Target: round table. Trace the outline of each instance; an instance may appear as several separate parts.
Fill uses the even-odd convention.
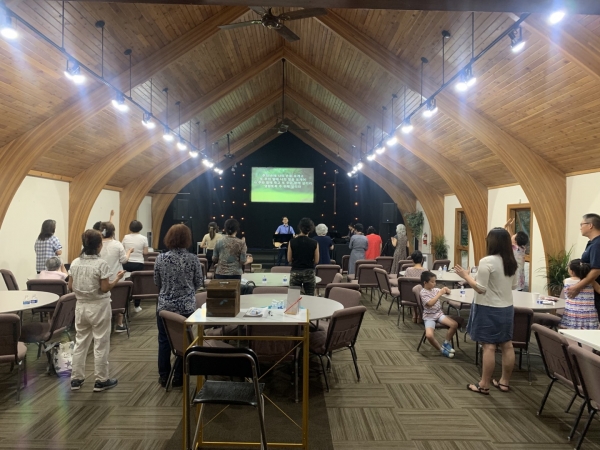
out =
[[[529,308],[535,311],[550,311],[565,307],[565,300],[561,299],[551,304],[541,304],[537,303],[532,293],[512,290],[513,298],[513,306],[518,307]],[[451,300],[463,303],[472,303],[474,295],[474,289],[466,289],[466,295],[461,298],[459,289],[453,289],[450,294],[445,294],[441,297],[445,300]]]
[[[436,280],[439,282],[446,282],[450,283],[459,282],[464,282],[465,280],[454,272],[446,272],[432,271],[436,276]],[[403,277],[405,276],[405,271],[401,271],[399,274]]]
[[[257,288],[261,286],[270,287],[289,287],[290,273],[244,273],[242,276],[242,280],[253,281]],[[315,282],[318,283],[321,281],[321,277],[315,277]],[[208,282],[219,281],[216,279],[211,279],[210,281],[206,279],[205,283],[208,284]],[[263,283],[263,276],[266,277],[267,281]],[[283,282],[284,277],[287,281]]]
[[[56,302],[60,297],[56,294],[39,291],[0,291],[0,313],[7,313],[28,310],[48,305]],[[22,304],[27,295],[30,299],[35,295],[39,301],[36,303]]]
[[[344,309],[343,305],[337,301],[321,297],[302,295],[301,307],[308,309],[310,321],[328,318],[332,316],[334,312],[339,310]],[[240,310],[245,311],[253,307],[266,307],[271,305],[272,300],[281,300],[285,301],[287,298],[287,294],[252,294],[240,296]],[[206,307],[205,303],[202,308]]]

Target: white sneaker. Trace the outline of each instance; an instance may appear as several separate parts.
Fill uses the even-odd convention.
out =
[[[142,310],[141,306],[138,306],[134,308],[134,311],[137,313],[141,312]]]

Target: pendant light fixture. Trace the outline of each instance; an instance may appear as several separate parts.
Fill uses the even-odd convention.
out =
[[[168,87],[164,87],[163,91],[166,95],[165,119],[165,123],[167,124],[164,128],[163,139],[168,142],[172,142],[174,138],[168,126],[169,121],[168,110],[168,101],[169,97],[168,92]]]
[[[522,35],[522,27],[519,26],[516,30],[512,30],[508,35],[510,39],[511,43],[511,50],[513,53],[517,53],[521,51],[525,46],[525,42]]]
[[[115,94],[115,98],[112,100],[112,104],[118,111],[122,112],[126,112],[129,108],[127,104],[125,103],[125,99],[123,93],[117,91]]]
[[[18,37],[18,33],[15,26],[13,25],[13,21],[6,10],[0,7],[0,35],[4,38],[8,40],[13,40]]]
[[[551,25],[554,25],[562,21],[566,14],[565,11],[555,11],[549,16],[548,21]]]
[[[64,72],[65,77],[70,80],[75,84],[79,85],[85,83],[85,76],[81,72],[81,68],[78,62],[67,59],[67,63],[66,69]]]

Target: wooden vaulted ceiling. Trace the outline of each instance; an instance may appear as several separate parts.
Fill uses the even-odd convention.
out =
[[[471,17],[469,12],[409,11],[358,9],[331,9],[326,16],[287,23],[302,39],[291,44],[261,26],[219,31],[218,25],[257,18],[246,6],[201,6],[66,2],[65,49],[99,74],[101,70],[100,31],[93,26],[97,20],[105,20],[104,77],[129,92],[129,59],[122,51],[132,48],[132,97],[149,108],[152,84],[152,112],[175,128],[179,122],[175,101],[181,101],[181,135],[204,147],[205,138],[215,155],[225,153],[228,131],[237,159],[277,136],[273,129],[281,109],[281,58],[287,60],[286,117],[296,125],[312,131],[294,133],[320,150],[351,162],[369,125],[368,147],[382,138],[382,105],[386,105],[383,130],[392,129],[390,97],[396,93],[393,122],[396,126],[403,118],[404,92],[409,113],[420,101],[419,73],[422,55],[430,60],[424,69],[424,98],[443,82],[466,64],[471,56]],[[380,183],[402,206],[420,199],[437,234],[444,228],[431,217],[443,219],[443,194],[455,193],[465,208],[474,234],[476,255],[482,253],[482,236],[487,226],[487,187],[521,183],[538,217],[547,252],[564,246],[564,219],[550,220],[565,205],[566,175],[600,170],[598,124],[600,117],[600,17],[573,14],[556,27],[548,27],[542,14],[531,14],[522,27],[527,48],[519,54],[511,54],[507,38],[474,64],[478,84],[462,96],[449,89],[438,97],[439,114],[428,120],[415,115],[413,135],[400,138],[402,143],[374,161],[365,173]],[[0,155],[6,163],[0,175],[0,222],[23,177],[30,171],[49,173],[71,180],[71,202],[77,211],[71,218],[70,229],[76,239],[102,186],[109,185],[122,189],[121,220],[125,225],[146,193],[159,193],[156,210],[166,209],[172,189],[180,188],[203,172],[198,162],[161,139],[162,130],[147,131],[141,124],[141,112],[134,108],[124,115],[110,107],[111,91],[90,80],[80,89],[64,78],[65,57],[21,27],[21,38],[12,44],[0,39]],[[8,7],[59,44],[61,39],[61,3],[52,1],[8,0]],[[479,52],[519,17],[505,12],[476,12],[475,17],[475,53]],[[449,30],[453,36],[445,43],[445,63],[442,70],[441,30]],[[169,87],[168,119],[166,113],[164,87]]]

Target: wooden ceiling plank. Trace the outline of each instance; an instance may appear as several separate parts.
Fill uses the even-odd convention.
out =
[[[0,190],[4,193],[0,199],[0,227],[3,221],[11,201],[25,176],[38,159],[46,153],[61,139],[104,108],[110,101],[113,94],[107,86],[101,85],[87,96],[65,107],[58,113],[0,149],[0,155],[5,173],[10,175],[0,178]],[[218,32],[218,25],[234,20],[247,10],[243,7],[228,8],[212,17],[205,22],[161,49],[152,56],[135,65],[132,70],[132,85],[137,85],[143,82],[166,65],[175,60]],[[128,84],[129,70],[112,80],[117,86]]]
[[[190,157],[186,154],[184,155],[180,154],[175,157],[169,157],[164,160],[154,168],[147,172],[138,180],[134,180],[127,185],[122,191],[120,195],[120,221],[121,239],[127,232],[130,222],[136,218],[138,208],[143,200],[155,183],[180,165]],[[257,128],[257,129],[240,139],[238,144],[236,141],[231,149],[235,152],[242,148],[250,142],[258,137],[268,129],[269,125]]]
[[[201,175],[206,171],[205,167],[200,166],[189,171],[184,174],[177,180],[164,188],[158,193],[153,196],[152,207],[152,229],[154,229],[152,246],[155,248],[159,247],[160,232],[164,216],[170,204],[180,190],[193,180]],[[252,143],[251,136],[256,134],[249,135],[246,139],[238,141],[238,145],[234,144],[234,147],[237,154],[236,158],[228,159],[223,168],[224,170],[239,162],[274,139],[279,136],[274,130],[273,132],[257,143]],[[262,129],[263,133],[267,128]],[[249,146],[246,148],[242,147]]]
[[[566,178],[563,173],[504,130],[465,104],[457,97],[446,90],[437,96],[437,103],[441,110],[495,153],[520,184],[530,202],[539,225],[546,254],[556,253],[564,249],[565,243],[566,211]],[[331,13],[315,18],[321,22],[402,82],[406,83],[414,90],[418,91],[420,84],[419,73],[412,67],[396,58],[394,54],[381,46],[336,15]],[[427,90],[434,87],[431,80],[427,80]]]
[[[487,199],[488,195],[486,187],[471,177],[468,173],[445,157],[441,151],[430,146],[414,136],[407,136],[399,135],[399,141],[401,145],[420,159],[434,170],[450,187],[457,196],[467,215],[473,237],[474,249],[476,261],[485,255],[485,238],[487,234]],[[334,95],[373,123],[377,123],[380,114],[378,110],[362,102],[352,93],[301,58],[290,50],[286,49],[285,56],[287,60]],[[297,94],[291,90],[290,97],[297,101]]]

